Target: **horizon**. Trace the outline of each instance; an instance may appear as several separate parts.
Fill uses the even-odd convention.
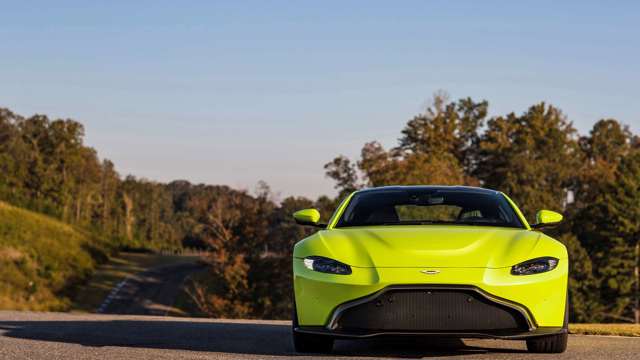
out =
[[[262,179],[281,197],[335,195],[332,181],[324,176],[323,165],[340,154],[355,158],[366,141],[378,140],[387,148],[395,145],[405,123],[422,111],[433,93],[444,88],[453,100],[464,97],[489,100],[490,116],[523,111],[542,100],[561,109],[581,135],[586,135],[594,123],[602,118],[614,118],[640,132],[640,106],[635,100],[635,84],[640,81],[639,49],[631,45],[640,34],[633,15],[640,6],[630,1],[627,7],[603,6],[594,2],[555,3],[546,1],[534,7],[503,2],[498,8],[469,2],[414,2],[391,6],[375,2],[308,4],[294,9],[284,3],[207,4],[173,7],[167,3],[45,4],[38,12],[23,4],[6,4],[7,19],[0,27],[0,36],[6,52],[0,61],[0,105],[26,117],[38,112],[54,118],[71,118],[85,125],[85,144],[96,149],[100,157],[112,160],[121,176],[131,175],[161,182],[179,180],[253,190]]]

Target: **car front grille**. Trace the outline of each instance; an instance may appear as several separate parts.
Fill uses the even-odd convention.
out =
[[[389,289],[371,297],[349,303],[339,307],[332,326],[335,330],[368,332],[372,331],[393,332],[490,332],[508,331],[527,331],[529,327],[527,320],[521,312],[513,308],[489,299],[474,289],[442,289],[436,288],[414,289],[401,289]]]

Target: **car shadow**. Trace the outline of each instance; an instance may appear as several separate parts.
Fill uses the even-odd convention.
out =
[[[290,325],[283,322],[260,322],[254,323],[233,321],[183,320],[159,320],[155,319],[115,320],[109,316],[103,320],[15,321],[0,321],[0,332],[1,336],[25,339],[69,343],[99,347],[107,346],[216,352],[243,354],[296,356],[290,337]],[[351,341],[336,341],[333,355],[346,356],[353,355],[369,357],[390,356],[404,358],[421,358],[427,356],[448,356],[480,353],[505,352],[516,353],[525,351],[518,349],[490,348],[466,345],[459,339],[410,338],[391,339],[386,338]]]

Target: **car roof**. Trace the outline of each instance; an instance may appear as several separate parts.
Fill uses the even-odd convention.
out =
[[[381,192],[391,190],[402,190],[409,191],[414,190],[421,191],[419,190],[426,191],[431,190],[436,191],[440,190],[445,191],[451,191],[467,193],[480,193],[484,194],[493,195],[500,193],[495,190],[477,187],[467,186],[454,186],[432,185],[411,185],[409,186],[388,186],[376,187],[368,188],[357,191],[359,193],[368,193]]]

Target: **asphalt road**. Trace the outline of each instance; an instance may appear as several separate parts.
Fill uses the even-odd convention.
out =
[[[294,353],[290,340],[290,326],[288,321],[245,321],[118,315],[82,315],[54,313],[0,312],[0,359],[240,359],[282,359],[301,356]],[[640,359],[640,338],[581,336],[571,335],[568,352],[558,355],[527,354],[522,341],[468,340],[443,340],[383,341],[377,340],[337,341],[333,355],[305,355],[309,358],[328,359],[342,358],[357,359],[386,358],[539,359],[549,358],[587,360],[592,359]]]
[[[106,314],[151,315],[179,314],[179,310],[173,308],[174,302],[187,276],[206,267],[199,263],[185,263],[155,268],[136,274],[128,278],[110,294],[107,301],[101,307],[100,312]]]

